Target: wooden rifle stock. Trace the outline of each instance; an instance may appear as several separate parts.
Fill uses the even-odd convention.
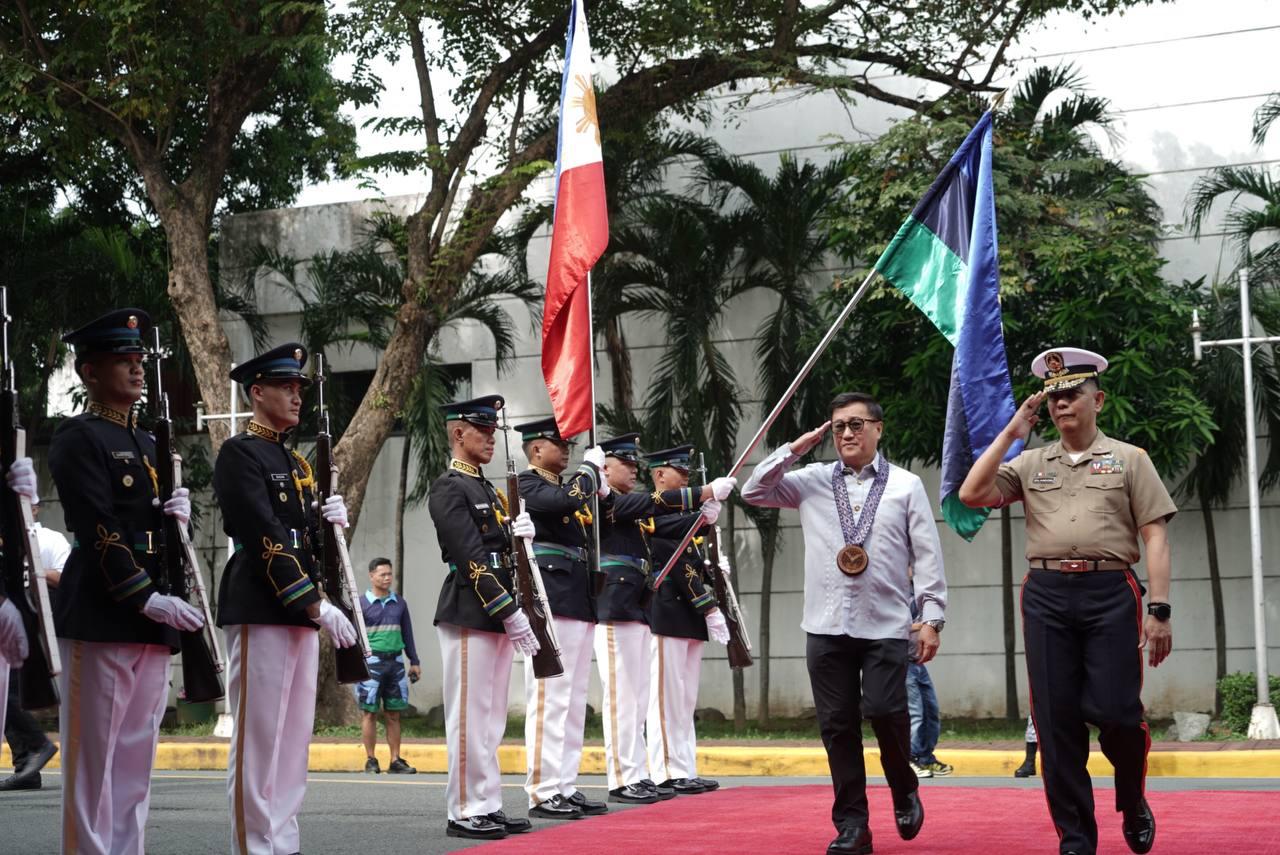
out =
[[[512,533],[511,538],[511,547],[515,563],[514,581],[515,595],[518,604],[526,616],[541,648],[532,658],[535,678],[543,679],[562,675],[564,671],[548,600],[541,579],[540,571],[529,544]],[[518,475],[514,472],[514,465],[508,457],[508,508],[513,513],[524,511],[524,504],[519,495]]]
[[[372,654],[344,532],[340,525],[327,523],[322,518],[320,526],[321,556],[324,592],[330,603],[352,622],[357,634],[357,643],[347,648],[334,647],[337,681],[344,684],[358,683],[369,679],[367,660]],[[337,489],[338,470],[332,458],[332,443],[324,401],[324,357],[317,354],[315,380],[317,391],[320,427],[316,440],[317,460],[316,464],[317,498],[321,506]]]
[[[719,560],[721,556],[718,526],[708,526],[705,543],[707,547],[706,565],[712,580],[714,593],[720,608],[724,615],[730,638],[727,647],[728,660],[731,668],[740,669],[752,666],[754,662],[751,652],[751,645],[741,611],[732,584],[719,565]]]
[[[3,538],[3,573],[5,594],[19,610],[29,642],[29,653],[24,663],[9,663],[21,669],[20,691],[23,710],[36,710],[57,706],[59,702],[57,679],[61,666],[44,569],[34,533],[34,516],[30,499],[0,485],[0,534]],[[25,431],[20,427],[15,376],[8,349],[8,330],[11,319],[7,311],[7,288],[0,288],[0,334],[2,338],[3,384],[0,394],[0,472],[5,472],[19,458],[26,456]]]
[[[204,615],[204,626],[198,630],[180,633],[180,643],[184,699],[191,704],[214,701],[226,696],[221,677],[224,666],[200,570],[184,526],[174,517],[163,514],[165,583],[161,586],[168,594],[189,602],[192,593],[197,597],[194,605]],[[162,354],[158,327],[152,327],[151,372],[149,398],[156,449],[158,499],[163,506],[181,484],[181,458],[174,450],[167,396],[163,389]]]

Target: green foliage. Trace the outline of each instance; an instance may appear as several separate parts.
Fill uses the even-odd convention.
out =
[[[1252,673],[1235,672],[1225,676],[1218,681],[1217,688],[1222,700],[1222,721],[1232,732],[1240,736],[1246,735],[1250,721],[1252,708],[1257,700],[1257,684],[1256,675]],[[1280,676],[1269,675],[1269,691],[1273,704],[1280,696]]]

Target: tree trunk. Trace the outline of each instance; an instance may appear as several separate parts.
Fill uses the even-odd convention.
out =
[[[621,325],[621,320],[615,317],[609,320],[604,326],[606,349],[611,369],[614,407],[619,414],[630,418],[634,401],[631,362]]]
[[[1013,588],[1013,564],[1010,509],[1005,505],[1000,512],[1002,561],[1002,604],[1004,635],[1005,681],[1005,717],[1012,721],[1020,718],[1016,673],[1016,635]]]
[[[1226,628],[1225,623],[1222,583],[1220,572],[1219,557],[1216,541],[1216,532],[1211,504],[1205,496],[1201,493],[1200,500],[1205,532],[1214,626],[1215,658],[1216,666],[1215,670],[1214,713],[1215,717],[1220,716],[1222,711],[1222,698],[1218,687],[1220,682],[1227,672]]]
[[[320,636],[319,665],[318,672],[315,719],[315,726],[336,726],[356,724],[359,720],[354,694],[350,687],[337,683],[336,664],[333,645],[328,633],[321,631]]]
[[[745,686],[743,669],[733,669],[732,674],[733,700],[733,716],[735,732],[742,732],[746,726]],[[737,555],[736,546],[736,516],[734,503],[730,502],[728,506],[729,512],[728,523],[729,535],[728,546],[731,566],[737,566],[734,564]],[[736,586],[740,595],[741,576],[738,574]]]
[[[765,523],[760,529],[762,556],[762,572],[760,604],[759,651],[758,665],[759,669],[759,685],[758,726],[763,729],[770,725],[770,618],[773,568],[780,520],[778,511],[772,509],[765,518]]]
[[[408,474],[410,466],[411,446],[410,436],[407,431],[404,435],[398,483],[395,524],[395,546],[394,563],[395,590],[404,596],[404,524]]]

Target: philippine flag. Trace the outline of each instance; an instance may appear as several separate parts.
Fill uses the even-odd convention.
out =
[[[607,246],[609,236],[599,123],[597,118],[586,16],[581,0],[572,0],[561,94],[555,187],[555,205],[543,323],[542,368],[559,433],[568,438],[591,429],[594,404],[592,392],[593,348],[587,275]]]

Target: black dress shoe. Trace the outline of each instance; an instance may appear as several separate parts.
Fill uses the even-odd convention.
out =
[[[1144,796],[1135,808],[1124,811],[1123,827],[1123,834],[1126,842],[1132,852],[1141,854],[1149,852],[1153,847],[1156,828],[1153,814]]]
[[[571,804],[577,807],[587,816],[604,814],[610,811],[606,803],[587,799],[581,791],[575,791],[573,795],[567,797],[567,801]]]
[[[491,813],[487,815],[488,819],[502,827],[508,834],[517,834],[531,832],[533,829],[532,823],[526,818],[508,818],[504,812],[500,810]]]
[[[572,804],[559,793],[529,809],[530,816],[556,820],[576,820],[585,818],[583,811],[578,807]]]
[[[691,779],[702,786],[705,791],[709,792],[719,789],[720,785],[719,781],[698,777]]]
[[[671,788],[678,795],[687,795],[698,794],[706,792],[706,788],[694,780],[687,778],[679,778],[677,779],[670,779],[657,786]]]
[[[1019,767],[1014,771],[1013,776],[1016,778],[1024,778],[1031,777],[1036,775],[1036,767],[1034,759],[1028,759]]]
[[[609,798],[610,802],[625,804],[652,804],[659,800],[657,793],[639,784],[632,784],[624,787],[620,787],[610,791]]]
[[[872,855],[872,838],[869,828],[864,824],[848,824],[842,828],[837,836],[828,846],[827,855]]]
[[[483,816],[464,819],[460,821],[447,820],[447,837],[488,840],[507,838],[508,833],[503,826]]]
[[[42,779],[38,770],[36,772],[22,775],[14,774],[0,781],[0,791],[33,790],[38,790],[42,788]]]
[[[51,742],[47,741],[42,747],[28,754],[20,768],[15,767],[14,776],[37,775],[58,751],[58,747]]]
[[[649,779],[642,779],[639,784],[649,790],[657,796],[659,800],[668,800],[675,798],[676,794],[675,790],[666,784],[659,785]]]
[[[902,806],[895,805],[895,820],[899,836],[904,840],[910,840],[916,837],[922,827],[924,819],[924,809],[917,792],[913,792],[906,797]]]

